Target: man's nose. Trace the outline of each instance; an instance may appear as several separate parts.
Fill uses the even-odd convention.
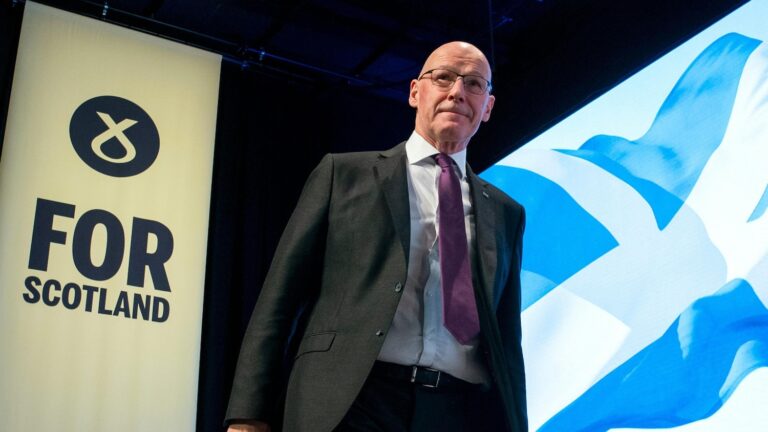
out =
[[[453,84],[449,90],[449,94],[448,95],[450,99],[457,99],[463,101],[465,96],[465,91],[463,77],[457,77]]]

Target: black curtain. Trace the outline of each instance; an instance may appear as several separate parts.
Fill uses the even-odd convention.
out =
[[[23,8],[19,6],[14,7],[8,2],[3,2],[0,6],[0,154],[4,139],[8,105],[9,101],[14,64],[18,43]]]

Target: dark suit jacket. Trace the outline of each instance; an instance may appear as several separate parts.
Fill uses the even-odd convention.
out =
[[[395,313],[402,291],[394,289],[406,280],[409,253],[410,227],[405,145],[401,144],[387,151],[327,155],[309,177],[295,210],[281,239],[243,341],[227,415],[228,419],[260,419],[274,422],[273,410],[283,394],[285,398],[283,428],[285,432],[330,432],[344,416],[364,383],[380,350]],[[476,253],[473,277],[480,318],[483,347],[507,424],[512,431],[527,431],[525,385],[520,326],[520,269],[524,216],[523,208],[505,194],[468,171],[475,222]],[[286,389],[280,373],[289,338],[294,330],[297,313],[307,299],[311,299],[298,348],[295,354]]]

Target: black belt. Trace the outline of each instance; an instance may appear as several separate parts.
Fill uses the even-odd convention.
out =
[[[484,387],[480,384],[474,384],[455,377],[447,373],[434,369],[421,366],[408,366],[385,362],[376,361],[371,372],[371,375],[402,382],[406,382],[430,388],[449,390],[474,391],[479,391]]]

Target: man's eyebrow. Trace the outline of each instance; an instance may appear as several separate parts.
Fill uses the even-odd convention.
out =
[[[457,68],[449,65],[437,65],[437,66],[426,69],[428,71],[437,69],[448,70],[461,75],[471,75],[480,77],[485,78],[483,72],[473,68],[470,72],[466,73],[462,73],[457,70]]]

